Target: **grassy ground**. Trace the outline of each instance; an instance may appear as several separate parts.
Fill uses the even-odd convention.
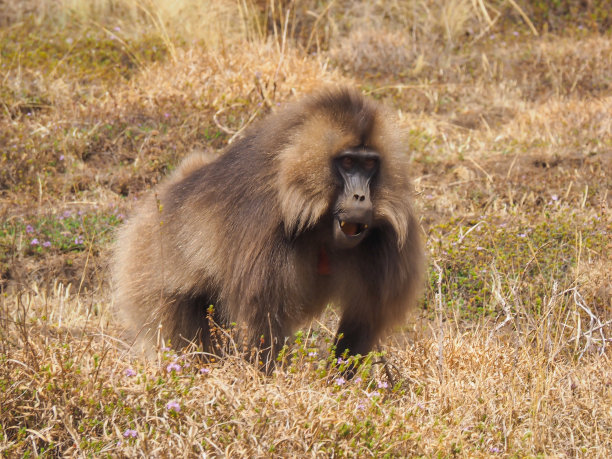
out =
[[[610,207],[612,200],[612,40],[607,2],[531,1],[404,0],[364,2],[176,1],[171,8],[158,0],[35,1],[0,2],[0,452],[6,456],[161,456],[172,455],[317,456],[611,457],[612,453],[612,279]],[[160,348],[155,362],[130,356],[114,319],[106,266],[113,233],[137,200],[193,149],[218,151],[255,119],[323,83],[353,84],[396,110],[404,128],[431,267],[423,302],[412,321],[383,343],[383,355],[372,355],[357,379],[347,382],[340,376],[343,363],[329,366],[328,350],[336,319],[333,309],[294,338],[274,376],[266,377],[238,358],[202,365],[191,352],[175,353]]]

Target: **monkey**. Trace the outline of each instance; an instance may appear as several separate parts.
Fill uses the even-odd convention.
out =
[[[215,352],[207,310],[212,304],[215,323],[241,325],[241,340],[252,349],[263,349],[268,360],[273,358],[289,336],[331,304],[340,308],[340,319],[335,340],[337,355],[366,355],[392,327],[400,324],[409,309],[417,302],[423,277],[424,255],[418,222],[412,203],[413,192],[401,133],[388,109],[352,88],[323,88],[272,113],[250,127],[215,159],[196,154],[188,158],[143,201],[119,231],[114,251],[113,278],[116,305],[128,330],[150,351],[154,346],[157,333],[174,347],[196,342],[209,352]]]

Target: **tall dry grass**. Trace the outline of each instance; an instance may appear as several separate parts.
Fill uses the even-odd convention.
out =
[[[517,455],[606,457],[612,449],[610,399],[612,392],[609,352],[602,354],[601,324],[579,322],[584,305],[578,291],[551,291],[544,315],[536,319],[528,310],[515,309],[516,299],[496,292],[497,300],[505,304],[506,318],[494,327],[482,322],[463,330],[447,312],[440,312],[442,321],[425,329],[419,323],[409,340],[399,336],[385,346],[391,380],[378,363],[348,382],[327,363],[325,351],[315,348],[308,338],[331,338],[331,333],[318,325],[294,344],[284,363],[271,377],[266,377],[240,358],[229,357],[217,363],[202,366],[193,354],[160,350],[156,360],[147,362],[126,354],[126,345],[116,338],[106,299],[85,300],[59,284],[48,292],[33,290],[3,300],[0,378],[3,396],[0,446],[8,456],[29,451],[34,454],[60,452],[64,455],[165,455],[169,453],[184,455],[270,456],[303,455],[454,455],[483,457]]]

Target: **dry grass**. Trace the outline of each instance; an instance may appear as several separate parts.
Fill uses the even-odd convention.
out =
[[[167,456],[321,456],[608,457],[612,455],[612,264],[610,260],[612,165],[612,36],[595,32],[607,24],[597,0],[573,23],[564,21],[562,5],[546,11],[527,2],[447,0],[350,2],[192,1],[120,0],[37,2],[0,2],[0,286],[0,451],[7,456]],[[148,362],[129,354],[113,315],[106,266],[113,231],[136,200],[193,149],[216,151],[234,139],[249,124],[281,104],[325,83],[351,83],[396,109],[405,131],[431,265],[424,301],[411,323],[383,344],[384,359],[374,354],[357,381],[345,382],[327,356],[336,321],[332,308],[289,346],[277,371],[269,378],[234,356],[202,367],[193,351],[177,354],[160,349],[158,359]],[[546,25],[566,31],[547,35]]]
[[[574,329],[576,340],[557,337],[549,322],[560,318],[554,312],[536,321],[531,335],[506,332],[480,324],[464,332],[449,321],[432,334],[417,332],[411,342],[391,342],[386,349],[393,367],[399,370],[392,385],[378,364],[358,379],[344,383],[336,371],[326,369],[325,353],[310,357],[312,346],[305,339],[293,348],[293,359],[271,377],[265,377],[241,359],[230,358],[203,368],[192,354],[175,354],[161,351],[156,362],[129,358],[114,336],[105,300],[86,302],[58,286],[48,295],[33,291],[3,300],[3,358],[0,376],[3,394],[1,445],[6,454],[60,450],[65,455],[107,454],[124,456],[177,454],[190,456],[206,453],[233,456],[306,455],[461,455],[465,456],[528,455],[606,457],[612,446],[610,441],[612,385],[609,354],[588,351],[578,360],[567,357],[568,351],[589,349],[587,335],[598,336],[598,331]],[[547,305],[550,311],[566,308],[575,315],[579,302],[576,291],[555,293]],[[522,318],[509,316],[518,326]]]

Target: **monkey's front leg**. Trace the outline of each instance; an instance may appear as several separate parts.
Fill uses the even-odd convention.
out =
[[[269,313],[261,313],[256,316],[251,325],[250,329],[251,333],[249,338],[251,353],[250,360],[257,364],[257,366],[267,374],[271,374],[274,370],[278,353],[285,343],[286,328],[285,324],[273,319]]]
[[[375,345],[378,338],[378,332],[375,321],[368,320],[364,317],[355,317],[355,311],[345,311],[339,325],[336,337],[336,355],[341,357],[346,351],[350,355],[355,355],[359,354],[363,356],[367,355]]]

